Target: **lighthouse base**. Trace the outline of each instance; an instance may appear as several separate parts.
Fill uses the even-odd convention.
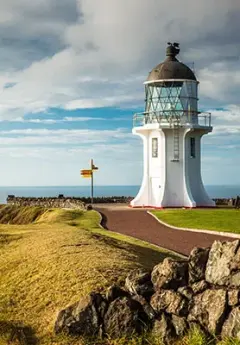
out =
[[[215,202],[213,206],[201,206],[189,207],[182,205],[184,206],[177,206],[179,207],[173,206],[175,207],[171,206],[160,207],[154,206],[133,206],[130,201],[129,207],[139,209],[144,209],[142,208],[158,210],[171,209],[200,209],[207,208],[211,209],[212,208],[216,208],[217,206],[216,207]]]
[[[176,189],[172,188],[168,184],[162,185],[152,181],[153,179],[149,178],[145,178],[139,191],[138,195],[130,202],[130,206],[134,208],[152,208],[156,209],[171,208],[211,208],[216,207],[215,202],[210,198],[205,190],[204,186],[202,182],[201,178],[194,180],[194,188],[190,188],[193,186],[184,179],[181,188]]]
[[[203,135],[209,132],[209,128],[201,127],[194,128],[186,127],[182,127],[178,129],[177,152],[176,151],[176,139],[173,131],[169,128],[160,128],[155,125],[139,127],[133,128],[133,133],[141,137],[144,145],[144,168],[142,184],[137,196],[131,201],[130,206],[135,207],[170,208],[185,208],[208,207],[215,207],[215,203],[208,195],[203,184],[201,175],[200,152],[200,142]],[[176,160],[174,154],[178,154]]]

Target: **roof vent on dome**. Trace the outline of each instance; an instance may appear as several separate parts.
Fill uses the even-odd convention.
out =
[[[180,52],[179,43],[174,42],[173,44],[169,42],[168,41],[168,45],[169,45],[166,50],[166,56],[171,56],[169,57],[175,58],[179,53]]]

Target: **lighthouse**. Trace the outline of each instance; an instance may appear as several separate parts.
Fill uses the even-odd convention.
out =
[[[215,202],[209,198],[203,184],[201,174],[201,139],[203,135],[212,131],[211,113],[199,113],[198,108],[198,82],[194,73],[191,69],[176,58],[180,51],[178,43],[168,43],[166,51],[166,59],[161,63],[152,69],[145,83],[145,111],[134,115],[132,133],[141,137],[143,141],[143,175],[142,184],[137,195],[131,202],[131,207],[153,207],[157,208],[172,207],[215,207]]]

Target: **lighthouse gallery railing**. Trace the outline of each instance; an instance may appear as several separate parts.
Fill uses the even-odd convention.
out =
[[[187,111],[181,111],[183,110],[178,111],[168,110],[170,111],[164,110],[166,111],[157,111],[137,113],[133,115],[133,127],[142,126],[148,124],[157,123],[161,126],[167,126],[172,124],[173,126],[177,122],[179,126],[184,125],[195,125],[207,127],[211,127],[211,113],[202,113]]]

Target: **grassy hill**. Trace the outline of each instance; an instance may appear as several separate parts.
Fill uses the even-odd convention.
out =
[[[93,290],[101,291],[116,282],[122,282],[130,269],[138,267],[151,268],[166,256],[175,255],[143,242],[102,229],[99,225],[99,214],[94,211],[83,211],[56,209],[46,209],[38,207],[25,207],[5,206],[0,208],[0,225],[0,345],[31,345],[38,344],[65,345],[79,345],[84,343],[75,339],[56,337],[53,333],[53,327],[58,311],[75,302],[82,296]]]

